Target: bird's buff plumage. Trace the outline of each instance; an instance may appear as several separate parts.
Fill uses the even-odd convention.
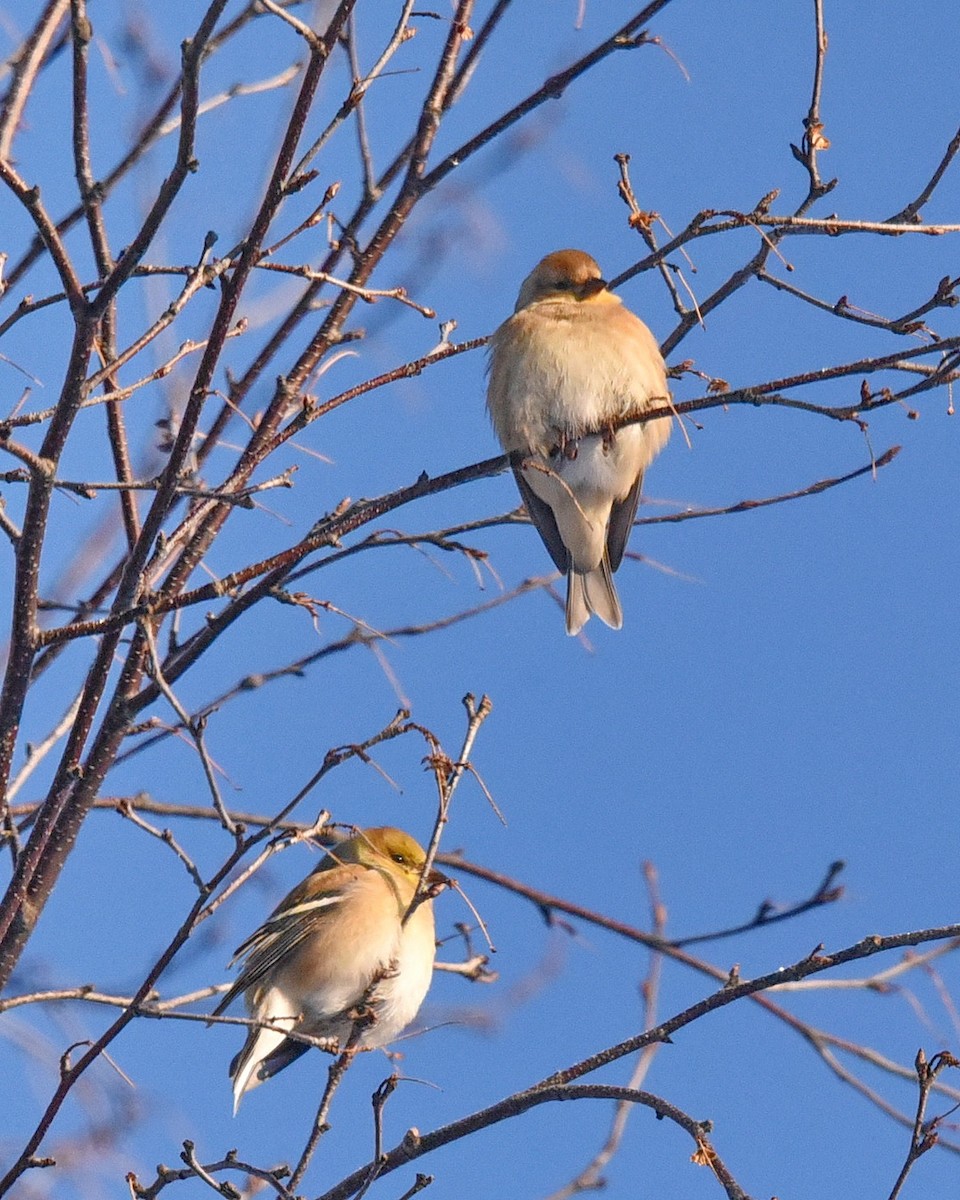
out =
[[[330,851],[314,872],[290,892],[265,923],[240,946],[233,960],[244,959],[240,975],[218,1004],[214,1016],[244,993],[250,1017],[274,1026],[251,1027],[244,1045],[230,1066],[235,1113],[244,1094],[291,1063],[309,1048],[307,1044],[287,1037],[287,1031],[336,1040],[343,1048],[357,1027],[356,1047],[375,1048],[388,1044],[415,1018],[430,984],[435,953],[434,923],[431,900],[422,901],[404,922],[425,864],[425,852],[413,838],[399,829],[384,827],[364,830]],[[363,1023],[357,1024],[357,1005],[366,1004]],[[444,881],[435,871],[427,879],[431,884]]]
[[[560,250],[544,257],[522,284],[514,313],[492,336],[487,407],[503,449],[524,456],[514,472],[524,504],[558,569],[567,575],[566,629],[576,635],[593,613],[614,629],[622,627],[622,612],[612,576],[620,565],[638,505],[645,469],[668,441],[671,423],[669,416],[616,428],[618,421],[666,406],[669,396],[663,359],[651,331],[608,290],[596,261],[580,250]]]

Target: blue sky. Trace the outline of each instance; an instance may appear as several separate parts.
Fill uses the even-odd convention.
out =
[[[650,921],[640,863],[656,864],[672,937],[741,923],[766,899],[785,904],[810,894],[834,859],[846,860],[843,900],[789,922],[700,949],[713,965],[761,975],[814,949],[957,920],[957,431],[942,390],[919,400],[919,421],[895,406],[870,416],[871,447],[904,446],[891,467],[821,495],[742,514],[638,528],[617,581],[626,619],[619,634],[591,622],[586,641],[565,638],[560,607],[541,591],[444,632],[385,646],[382,661],[359,649],[229,703],[211,719],[207,736],[237,808],[278,809],[317,769],[327,749],[375,733],[402,701],[455,752],[463,732],[462,695],[489,693],[495,707],[477,742],[474,764],[508,821],[502,826],[471,779],[459,791],[443,846],[541,889],[642,927]],[[568,245],[589,250],[611,278],[646,254],[617,195],[614,153],[629,153],[637,199],[676,232],[704,207],[748,209],[775,187],[779,214],[799,204],[807,179],[790,152],[810,100],[814,4],[674,3],[649,28],[664,44],[616,54],[514,131],[511,154],[490,147],[423,202],[372,283],[405,287],[466,339],[488,333],[511,311],[520,281],[545,252]],[[482,988],[439,974],[421,1016],[432,1030],[403,1044],[405,1082],[387,1108],[385,1142],[448,1122],[638,1030],[646,951],[586,924],[550,931],[529,903],[462,876],[497,945],[498,984]],[[797,1035],[747,1001],[705,1018],[660,1051],[643,1086],[714,1125],[713,1142],[743,1187],[754,1197],[888,1196],[910,1135],[832,1075]],[[907,29],[901,4],[826,4],[823,174],[840,182],[814,213],[869,220],[886,218],[919,192],[960,123],[955,58],[960,12],[944,0],[918,0]],[[310,427],[275,465],[299,467],[293,492],[269,494],[268,511],[233,520],[210,562],[221,573],[292,540],[344,497],[371,496],[497,453],[485,412],[482,350],[366,396]],[[138,1021],[111,1050],[136,1089],[126,1097],[149,1117],[75,1194],[123,1195],[123,1174],[175,1161],[185,1136],[210,1160],[233,1146],[257,1164],[294,1159],[308,1130],[326,1064],[313,1053],[249,1098],[232,1120],[226,1071],[239,1034],[194,1023]],[[92,982],[106,990],[133,988],[191,902],[189,879],[170,852],[107,812],[90,818],[11,990]],[[649,470],[640,517],[785,493],[869,463],[869,445],[856,427],[771,407],[710,409]],[[483,590],[463,559],[393,547],[308,575],[304,588],[379,629],[428,620],[478,603],[551,565],[533,529],[514,525],[468,535],[490,557]],[[739,387],[902,348],[905,340],[825,314],[753,281],[694,330],[671,357]],[[542,1108],[415,1164],[436,1176],[430,1197],[544,1196],[566,1183],[602,1142],[611,1115],[607,1103]],[[210,227],[227,248],[243,230],[292,94],[286,89],[243,98],[201,120],[198,176],[185,189],[154,260],[191,261]],[[437,142],[447,152],[631,16],[631,5],[587,0],[579,29],[576,3],[534,2],[511,10]],[[789,238],[781,248],[796,287],[893,317],[923,302],[943,275],[959,275],[954,237]],[[890,994],[822,988],[777,998],[798,1017],[910,1066],[918,1048],[958,1050],[958,1026],[933,977],[918,971]],[[276,606],[251,613],[177,689],[192,709],[251,671],[271,670],[349,631],[344,619]],[[336,770],[300,811],[360,824],[397,823],[425,838],[435,806],[419,745],[404,739],[376,755],[400,790],[358,763]],[[103,1012],[75,1004],[48,1015],[22,1007],[0,1021],[0,1069],[26,1081],[8,1101],[3,1142],[35,1123],[65,1045],[102,1029]],[[316,860],[301,847],[282,855],[207,924],[160,984],[165,996],[224,980],[231,950]],[[606,1175],[608,1197],[721,1195],[680,1131],[638,1110]],[[148,102],[117,37],[125,6],[148,18],[170,64],[195,18],[194,7],[100,4],[93,19],[118,62],[93,69],[94,103],[128,133]],[[437,324],[386,301],[353,312],[369,335],[314,383],[322,399],[431,349]],[[19,168],[58,213],[72,200],[61,56],[39,90],[19,146]],[[348,1075],[306,1190],[314,1195],[370,1156],[369,1095],[389,1066],[371,1054]],[[170,742],[115,769],[107,791],[201,804],[206,792],[198,760],[185,742]],[[504,512],[519,502],[506,474],[392,514],[383,525],[417,532]],[[204,74],[203,94],[273,73],[290,60],[293,31],[265,19]],[[381,79],[368,104],[374,157],[382,165],[403,136],[429,71]],[[15,327],[0,350],[44,383],[36,407],[57,394],[64,327],[46,315]],[[755,251],[755,233],[694,242],[683,276],[701,298]],[[170,138],[108,211],[118,247],[171,159]],[[258,280],[247,305],[253,331],[229,349],[235,371],[247,364],[289,285]],[[25,735],[38,739],[59,715],[79,658],[67,654],[26,713]],[[662,340],[676,323],[666,289],[649,271],[620,292]],[[937,1149],[918,1163],[904,1193],[934,1200],[957,1193],[958,1157]],[[44,568],[50,587],[93,517],[63,496]],[[657,1010],[665,1018],[711,992],[706,978],[667,963]],[[186,370],[141,398],[131,421],[143,437],[190,381]],[[317,163],[324,181],[343,178],[342,213],[350,212],[356,156],[351,132]],[[396,65],[430,64],[446,27],[425,18]],[[954,164],[923,216],[930,222],[958,219],[960,176]],[[207,870],[227,852],[222,835],[191,825],[177,828]],[[162,349],[201,335],[215,300],[201,297]],[[899,1108],[912,1112],[916,1088],[873,1071],[863,1077]],[[63,467],[80,475],[100,452],[90,420]],[[370,62],[382,36],[371,5],[359,5],[360,50]],[[858,376],[804,395],[827,405],[856,402]],[[324,85],[311,137],[343,96],[341,64]],[[439,931],[470,918],[453,894],[437,901]],[[373,1194],[399,1196],[414,1180],[411,1168],[377,1185]],[[928,322],[943,337],[957,334],[956,310],[937,310]],[[16,238],[24,220],[4,195],[0,225]],[[52,1138],[82,1126],[78,1107],[66,1107]],[[107,122],[93,154],[103,168],[116,128]],[[934,965],[955,997],[958,969],[949,957]],[[53,286],[46,266],[23,286],[38,296]],[[10,408],[22,379],[0,361]],[[677,401],[703,392],[689,374],[675,385]],[[100,1087],[123,1090],[104,1064],[90,1072]],[[144,310],[164,303],[163,283],[143,291]],[[628,1063],[601,1072],[603,1082],[626,1083]],[[232,460],[222,450],[211,456],[208,482]],[[207,1194],[189,1183],[170,1195]]]

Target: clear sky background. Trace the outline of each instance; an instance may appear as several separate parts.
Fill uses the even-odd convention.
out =
[[[329,747],[370,736],[404,703],[456,753],[463,730],[462,695],[488,693],[495,707],[475,747],[474,764],[507,820],[503,827],[472,780],[463,782],[443,846],[534,886],[641,927],[650,923],[641,862],[656,864],[671,937],[746,922],[765,898],[784,905],[812,893],[834,859],[846,860],[843,900],[783,924],[699,949],[715,965],[761,975],[814,949],[958,920],[958,429],[943,390],[920,400],[915,422],[898,406],[871,415],[868,443],[854,425],[770,407],[713,409],[673,440],[648,475],[642,517],[777,495],[855,469],[895,443],[904,448],[892,467],[821,495],[737,515],[638,528],[617,580],[626,620],[619,634],[591,622],[585,640],[565,638],[558,603],[539,591],[444,632],[339,656],[226,705],[209,723],[210,750],[229,775],[229,802],[242,809],[276,809],[312,775]],[[790,153],[809,105],[814,44],[812,0],[770,4],[673,2],[649,27],[663,44],[617,54],[490,149],[453,174],[418,210],[372,283],[405,287],[466,339],[489,333],[511,311],[520,281],[545,252],[570,245],[590,251],[611,278],[647,253],[616,193],[615,153],[628,152],[637,199],[676,232],[703,208],[748,210],[776,187],[775,213],[791,211],[806,192],[806,174]],[[462,876],[497,945],[498,983],[482,988],[439,974],[421,1015],[430,1032],[404,1042],[404,1082],[386,1110],[385,1144],[448,1122],[639,1030],[647,952],[588,925],[549,930],[531,904]],[[832,1074],[797,1034],[746,1001],[699,1021],[658,1053],[644,1086],[714,1126],[715,1146],[753,1197],[888,1197],[910,1134]],[[815,212],[877,221],[918,194],[960,124],[960,9],[948,0],[853,5],[827,0],[823,175],[840,183]],[[277,541],[281,518],[291,540],[344,497],[371,496],[497,453],[484,408],[484,358],[481,350],[367,396],[310,427],[280,465],[298,464],[297,488],[227,534],[211,566],[226,572]],[[185,1136],[210,1160],[234,1146],[253,1163],[290,1161],[304,1141],[326,1070],[314,1053],[258,1091],[231,1118],[227,1066],[240,1038],[235,1028],[140,1020],[110,1051],[136,1087],[126,1100],[152,1119],[86,1177],[86,1196],[125,1196],[124,1172],[175,1163]],[[171,853],[111,813],[92,816],[10,991],[91,982],[105,990],[131,989],[182,918],[191,885]],[[305,580],[304,588],[382,630],[474,606],[551,565],[535,531],[515,524],[468,536],[491,557],[481,582],[462,559],[396,547],[359,556]],[[906,340],[836,318],[752,281],[670,356],[736,388],[904,347]],[[546,1106],[415,1164],[436,1176],[430,1198],[543,1197],[570,1179],[604,1139],[608,1104]],[[526,0],[513,6],[438,140],[444,154],[628,19],[634,6],[612,0],[571,0]],[[210,227],[230,246],[265,175],[292,92],[276,89],[218,109],[201,120],[197,185],[186,188],[154,260],[191,261]],[[781,246],[797,288],[889,317],[911,310],[959,270],[956,237],[790,239]],[[918,1048],[958,1052],[958,965],[947,957],[883,994],[823,987],[777,998],[799,1017],[910,1067]],[[76,1004],[51,1015],[18,1008],[0,1021],[0,1077],[27,1081],[0,1091],[0,1147],[19,1143],[55,1084],[57,1055],[103,1028],[104,1012]],[[299,813],[429,833],[436,803],[416,745],[403,740],[377,756],[401,790],[356,763],[335,772]],[[274,607],[256,611],[181,685],[181,699],[195,708],[249,671],[268,671],[349,632],[346,620]],[[607,1174],[609,1200],[722,1195],[681,1131],[639,1109]],[[316,860],[301,847],[281,856],[205,927],[160,983],[165,996],[226,980],[229,953]],[[170,68],[200,9],[181,0],[158,6],[103,0],[91,15],[115,62],[94,67],[94,101],[130,130],[152,96],[118,34],[132,11],[150,25]],[[322,398],[428,351],[437,324],[386,302],[354,311],[369,335],[314,385]],[[389,1065],[370,1054],[346,1078],[306,1188],[312,1195],[370,1157],[370,1095]],[[31,107],[19,167],[57,213],[72,202],[61,56]],[[204,780],[192,749],[180,741],[132,758],[109,776],[108,792],[202,803]],[[417,532],[504,512],[519,502],[506,474],[393,514],[385,524]],[[266,19],[204,74],[203,94],[274,73],[290,60],[291,29]],[[427,72],[382,79],[368,109],[377,164],[394,152]],[[56,393],[63,331],[50,316],[17,326],[0,350]],[[755,251],[756,233],[695,242],[683,278],[701,298]],[[960,1156],[938,1148],[918,1163],[903,1195],[933,1200],[957,1196]],[[663,341],[677,319],[659,276],[648,271],[620,292]],[[111,211],[116,246],[162,176],[174,150],[169,138]],[[714,990],[707,978],[666,963],[657,1009],[666,1018]],[[960,170],[955,163],[923,215],[928,222],[960,220]],[[27,736],[41,737],[65,704],[56,673],[27,717]],[[395,65],[429,63],[446,27],[425,17]],[[355,178],[353,137],[342,137],[318,164],[324,180]],[[899,1109],[913,1111],[916,1086],[865,1067],[863,1077]],[[248,315],[262,326],[284,301],[288,283],[259,281]],[[137,403],[147,430],[189,377],[184,372]],[[184,834],[205,866],[226,853],[222,834],[192,826]],[[361,49],[371,61],[383,36],[372,5],[359,4]],[[855,403],[858,376],[809,394],[821,403]],[[470,915],[450,893],[436,903],[441,935]],[[315,128],[343,97],[342,63],[325,84]],[[203,330],[203,302],[172,334],[165,351]],[[378,1184],[370,1195],[397,1197],[414,1181],[412,1167]],[[23,216],[0,197],[0,229],[22,241]],[[0,3],[5,40],[28,19],[21,4]],[[956,309],[937,310],[928,323],[941,337],[958,333]],[[0,361],[6,411],[23,381]],[[72,550],[65,544],[43,564],[52,582]],[[703,394],[689,374],[674,387],[677,401]],[[600,1073],[603,1082],[626,1083],[627,1062]],[[898,961],[890,957],[843,973],[850,979]],[[108,122],[94,160],[112,162]],[[195,1182],[176,1186],[174,1198],[210,1194]],[[69,1105],[54,1133],[83,1125]],[[28,290],[54,286],[42,267]],[[91,1074],[115,1092],[102,1064]]]

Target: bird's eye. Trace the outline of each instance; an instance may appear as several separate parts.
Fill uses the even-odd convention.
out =
[[[396,853],[392,855],[393,860],[399,864],[406,865],[407,861],[405,855],[402,853]]]

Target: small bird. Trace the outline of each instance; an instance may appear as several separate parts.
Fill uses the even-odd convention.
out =
[[[523,282],[513,315],[496,330],[491,341],[487,403],[494,429],[505,451],[524,456],[513,470],[525,507],[556,565],[567,576],[566,633],[577,634],[593,613],[615,630],[622,627],[622,611],[612,577],[620,565],[639,502],[644,470],[668,441],[671,423],[669,416],[616,428],[618,420],[664,407],[669,403],[665,366],[657,343],[647,326],[609,290],[596,261],[582,250],[564,249],[546,255]]]
[[[353,1033],[361,1004],[369,1019],[354,1045],[377,1049],[389,1043],[415,1018],[431,982],[436,946],[431,899],[421,901],[404,923],[425,866],[425,852],[412,836],[395,827],[366,828],[330,851],[313,872],[288,894],[267,920],[237,950],[230,964],[245,958],[240,974],[213,1011],[218,1016],[243,992],[250,1016],[278,1027],[250,1027],[245,1043],[230,1065],[235,1115],[243,1095],[296,1060],[309,1048],[307,1043],[288,1038],[285,1031],[335,1039],[343,1049]],[[425,881],[431,885],[448,882],[439,872],[430,872]]]

